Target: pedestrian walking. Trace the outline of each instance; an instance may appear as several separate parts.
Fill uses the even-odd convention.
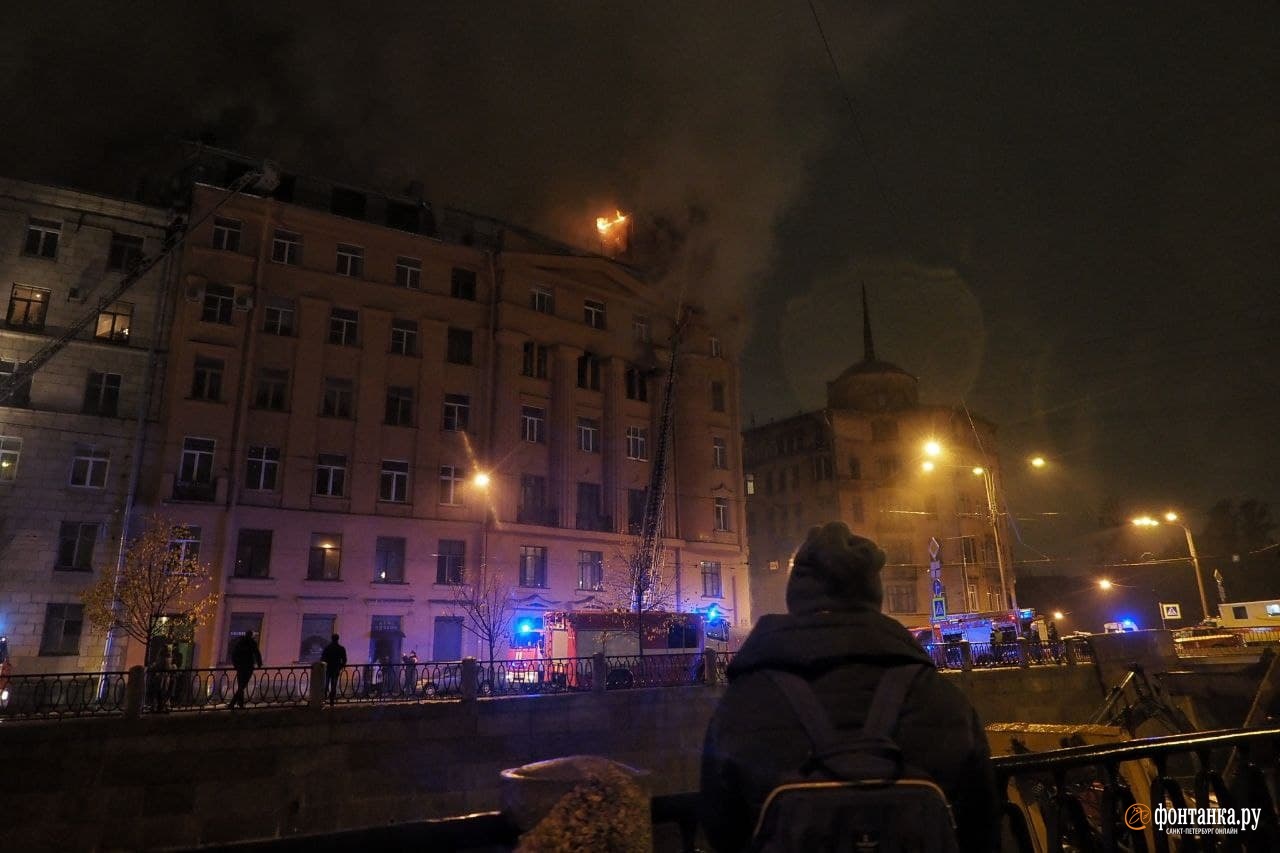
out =
[[[230,708],[245,707],[245,691],[255,669],[262,667],[263,663],[259,647],[254,638],[252,630],[246,630],[243,636],[235,645],[231,654],[231,662],[236,672],[237,688],[230,703]]]
[[[339,642],[339,634],[333,633],[330,642],[321,652],[321,661],[325,664],[326,694],[332,707],[335,703],[339,678],[343,669],[347,664],[347,653],[345,649]]]
[[[414,695],[416,684],[416,669],[418,662],[418,657],[415,650],[411,650],[411,652],[402,656],[402,663],[404,666],[404,692],[408,695]]]

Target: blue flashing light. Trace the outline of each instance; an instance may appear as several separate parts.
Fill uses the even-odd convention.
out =
[[[708,605],[706,612],[706,618],[708,622],[714,623],[720,619],[719,606],[715,604]]]
[[[516,620],[515,627],[516,633],[522,635],[526,635],[534,633],[542,629],[541,619],[537,617],[523,617]]]
[[[1128,618],[1121,619],[1121,626],[1127,630],[1137,630],[1137,626],[1136,622],[1132,619]]]

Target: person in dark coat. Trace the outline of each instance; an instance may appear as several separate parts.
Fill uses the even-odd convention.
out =
[[[325,664],[326,694],[332,707],[335,703],[339,677],[343,668],[347,665],[347,654],[345,648],[339,644],[339,634],[332,634],[331,642],[322,650],[321,661]]]
[[[844,523],[834,522],[812,529],[796,555],[786,589],[787,615],[763,615],[728,668],[729,685],[709,723],[702,760],[701,811],[708,839],[717,851],[739,851],[747,846],[765,798],[785,777],[795,775],[810,755],[810,741],[790,705],[762,671],[779,668],[806,678],[837,729],[850,734],[859,731],[882,673],[894,665],[923,664],[928,668],[916,679],[906,699],[893,736],[903,752],[905,762],[929,773],[945,792],[953,808],[962,851],[991,851],[999,847],[999,805],[985,732],[971,704],[957,686],[936,671],[930,658],[900,623],[880,613],[883,591],[880,575],[886,556],[871,540],[854,535]]]
[[[255,669],[262,667],[263,663],[258,645],[251,630],[246,630],[243,636],[234,646],[231,655],[231,662],[236,671],[237,689],[228,707],[245,707],[245,691]]]

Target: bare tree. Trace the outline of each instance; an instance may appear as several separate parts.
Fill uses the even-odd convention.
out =
[[[487,649],[489,666],[491,671],[499,649],[511,635],[514,610],[513,587],[507,582],[500,571],[484,571],[473,581],[465,582],[457,588],[454,603],[465,615],[464,627],[477,638]]]
[[[152,516],[142,533],[130,543],[119,571],[103,570],[97,581],[82,593],[87,620],[98,631],[121,631],[144,645],[144,661],[150,663],[153,640],[165,633],[169,619],[194,627],[214,612],[220,595],[212,587],[209,567],[173,544],[190,537],[190,528],[158,516]]]
[[[651,558],[640,537],[633,537],[622,544],[613,562],[616,570],[606,573],[605,588],[606,596],[611,599],[618,610],[636,615],[635,630],[639,655],[643,655],[643,639],[646,626],[654,627],[659,619],[670,619],[667,610],[674,600],[674,585],[666,570],[666,551],[659,546]]]

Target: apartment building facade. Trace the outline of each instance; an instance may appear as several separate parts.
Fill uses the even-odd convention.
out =
[[[928,627],[935,616],[1006,609],[1014,581],[1005,538],[998,536],[1000,473],[994,425],[959,409],[920,405],[917,379],[898,366],[876,359],[869,324],[864,327],[864,358],[828,384],[827,407],[744,431],[744,444],[753,613],[785,612],[785,585],[794,553],[811,526],[833,520],[845,521],[853,531],[875,540],[886,553],[883,612],[910,627]]]
[[[93,671],[104,665],[103,637],[88,630],[80,595],[103,572],[114,572],[134,478],[146,476],[147,426],[155,414],[149,390],[161,364],[156,349],[165,321],[170,261],[162,261],[112,305],[99,304],[141,258],[160,253],[169,217],[163,209],[68,189],[5,179],[0,180],[0,280],[8,303],[0,333],[0,379],[89,313],[91,322],[10,398],[0,401],[0,636],[5,636],[15,669],[20,672]]]
[[[147,499],[194,530],[200,557],[212,566],[222,594],[218,617],[196,634],[194,658],[201,666],[226,661],[230,645],[245,629],[259,633],[268,665],[314,660],[331,632],[340,633],[354,663],[416,651],[420,659],[450,660],[481,651],[458,602],[461,588],[481,570],[511,586],[514,616],[618,607],[609,583],[636,532],[658,433],[662,383],[677,315],[675,300],[626,267],[478,217],[432,210],[412,197],[390,197],[287,175],[274,197],[236,196],[189,236],[178,277],[164,400],[159,473],[147,486]],[[682,336],[663,548],[676,610],[698,610],[714,604],[735,623],[749,624],[736,361],[702,315],[695,311]],[[215,181],[194,187],[191,221],[226,198]],[[473,483],[480,471],[490,475],[486,488]]]

